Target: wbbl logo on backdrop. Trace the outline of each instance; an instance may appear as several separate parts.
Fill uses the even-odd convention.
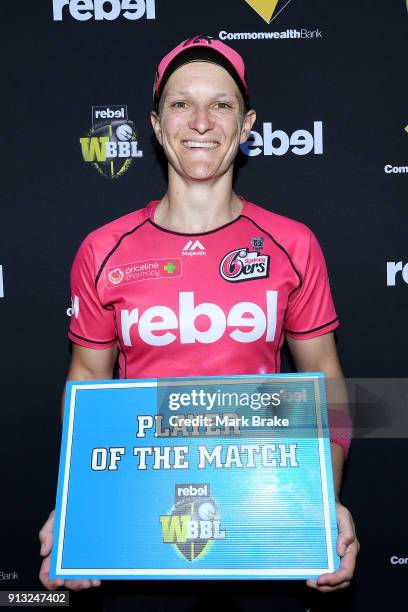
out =
[[[226,539],[226,531],[221,529],[220,512],[214,499],[210,494],[210,484],[175,484],[175,504],[169,515],[160,515],[160,523],[162,528],[163,542],[167,544],[173,544],[181,555],[189,561],[193,561],[206,554],[214,541]]]
[[[127,105],[110,105],[108,106],[92,106],[92,128],[86,136],[79,139],[84,162],[92,164],[98,172],[107,178],[111,179],[120,177],[128,170],[134,159],[142,157],[144,152],[139,149],[137,135],[135,131],[133,122],[128,119]]]

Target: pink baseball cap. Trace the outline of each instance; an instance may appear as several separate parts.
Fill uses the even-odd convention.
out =
[[[248,102],[249,90],[245,74],[245,65],[243,60],[239,53],[224,43],[210,36],[198,35],[182,42],[167,54],[161,61],[158,67],[154,84],[153,96],[156,109],[157,110],[160,97],[166,83],[168,79],[175,70],[183,65],[193,61],[206,61],[215,63],[226,69],[235,81],[243,96],[246,105],[248,106]]]

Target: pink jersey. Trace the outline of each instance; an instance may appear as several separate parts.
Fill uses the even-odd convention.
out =
[[[334,330],[338,324],[329,286],[324,258],[315,236],[305,225],[268,211],[244,200],[241,215],[235,220],[212,231],[196,234],[179,233],[164,229],[153,222],[157,201],[153,201],[145,208],[126,215],[94,231],[84,240],[75,258],[71,272],[72,312],[69,336],[74,343],[94,349],[103,349],[116,345],[119,349],[120,378],[132,378],[276,373],[280,371],[280,351],[286,334],[296,339],[309,339]]]

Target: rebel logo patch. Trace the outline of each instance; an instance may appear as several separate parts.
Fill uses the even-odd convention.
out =
[[[239,282],[264,278],[269,276],[269,272],[270,256],[261,254],[257,251],[251,251],[247,248],[241,248],[230,252],[225,255],[220,263],[219,270],[222,277],[229,282]]]

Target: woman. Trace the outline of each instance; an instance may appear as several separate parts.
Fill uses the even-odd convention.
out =
[[[258,207],[234,193],[232,187],[234,162],[241,144],[247,140],[257,114],[250,108],[243,60],[232,48],[210,37],[199,36],[180,43],[159,64],[154,89],[155,110],[151,114],[152,127],[168,161],[168,191],[162,198],[91,233],[83,242],[74,261],[71,278],[72,294],[77,303],[68,334],[74,345],[68,380],[112,379],[117,356],[121,378],[273,373],[280,371],[280,351],[285,337],[299,371],[324,371],[327,377],[339,381],[329,401],[347,402],[333,335],[338,323],[329,288],[324,259],[316,238],[306,226]],[[343,466],[350,442],[347,435],[331,434],[339,534],[337,550],[342,559],[339,571],[307,581],[307,585],[324,593],[349,586],[359,546],[350,512],[338,501]],[[53,517],[52,513],[40,533],[43,561],[39,579],[49,590],[62,585],[75,589],[100,585],[99,580],[50,580],[48,576]],[[348,423],[345,413],[338,413],[338,424]]]

